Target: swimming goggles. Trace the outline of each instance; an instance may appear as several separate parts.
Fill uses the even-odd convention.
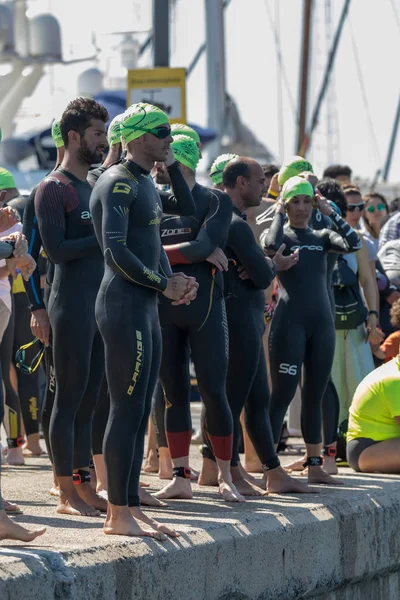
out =
[[[17,351],[15,356],[16,366],[22,373],[27,374],[31,374],[36,371],[43,357],[45,350],[44,344],[37,338],[35,337],[32,341],[26,344],[21,346]],[[35,344],[36,342],[40,342],[40,346],[39,350],[32,360],[29,366],[25,364],[26,350]]]

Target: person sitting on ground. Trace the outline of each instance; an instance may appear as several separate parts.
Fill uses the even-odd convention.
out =
[[[347,459],[350,466],[358,472],[400,473],[400,353],[393,359],[367,375],[359,385],[355,392],[349,413],[349,421],[347,437]]]

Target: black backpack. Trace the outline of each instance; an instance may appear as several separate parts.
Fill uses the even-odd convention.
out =
[[[349,330],[356,329],[367,320],[368,310],[362,297],[357,274],[353,271],[341,254],[338,259],[332,274],[332,284],[335,301],[335,307],[336,311],[335,320],[335,330]]]

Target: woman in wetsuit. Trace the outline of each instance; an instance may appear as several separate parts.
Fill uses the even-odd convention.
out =
[[[347,253],[357,251],[362,245],[356,233],[330,206],[322,195],[315,198],[320,211],[332,220],[333,230],[324,229],[316,231],[308,226],[314,204],[314,190],[309,182],[300,177],[293,177],[285,183],[271,228],[261,235],[260,243],[269,254],[276,252],[283,242],[286,246],[284,254],[299,250],[300,256],[298,264],[289,271],[279,273],[281,297],[272,322],[269,341],[271,362],[272,388],[270,415],[275,444],[278,443],[284,416],[297,388],[302,366],[304,370],[302,394],[302,429],[307,451],[307,460],[303,465],[308,468],[309,483],[335,483],[334,479],[323,471],[321,452],[321,404],[332,366],[335,343],[335,330],[326,282],[328,252]],[[286,211],[289,222],[284,224]]]

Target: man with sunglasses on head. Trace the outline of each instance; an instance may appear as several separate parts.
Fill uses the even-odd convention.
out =
[[[95,321],[94,306],[104,269],[101,252],[94,232],[89,207],[89,200],[92,188],[86,179],[90,165],[100,161],[107,143],[105,127],[108,117],[106,109],[92,99],[78,98],[69,103],[61,118],[60,129],[66,151],[60,167],[45,178],[38,187],[35,199],[35,210],[44,249],[51,262],[55,264],[55,272],[48,304],[48,313],[51,326],[56,388],[55,400],[50,422],[50,441],[54,464],[60,488],[60,496],[57,512],[77,516],[99,516],[99,510],[106,510],[106,501],[95,494],[90,483],[91,424],[104,372],[104,347]]]
[[[100,178],[93,191],[90,205],[96,234],[104,255],[105,271],[96,302],[96,317],[105,345],[106,372],[110,395],[110,414],[104,441],[104,451],[107,473],[109,503],[104,532],[111,535],[150,536],[160,540],[165,539],[165,534],[176,537],[177,533],[170,527],[161,524],[145,515],[139,507],[139,477],[143,458],[144,438],[161,359],[161,336],[157,303],[159,293],[176,303],[189,303],[196,297],[197,285],[194,279],[179,273],[172,274],[161,244],[159,228],[163,212],[190,215],[195,210],[191,196],[186,196],[178,201],[174,196],[160,198],[150,174],[155,161],[167,161],[172,140],[168,116],[157,107],[146,103],[137,103],[128,108],[121,121],[121,132],[127,147],[127,157],[124,163],[110,167]],[[168,160],[167,167],[170,172],[180,168]],[[143,522],[156,531],[151,532],[143,528]]]

